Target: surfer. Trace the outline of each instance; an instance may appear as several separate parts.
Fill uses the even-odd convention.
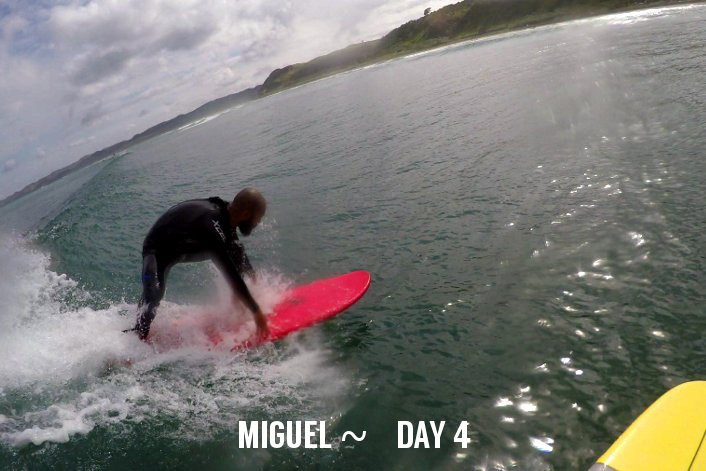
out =
[[[258,337],[263,338],[269,334],[266,318],[244,282],[243,275],[254,277],[254,271],[235,232],[237,227],[243,236],[248,236],[260,222],[266,211],[266,200],[257,189],[245,188],[229,203],[217,197],[189,200],[173,206],[157,219],[145,238],[143,245],[143,264],[142,275],[143,293],[139,303],[135,327],[126,331],[136,331],[141,340],[146,338],[160,302],[164,295],[168,272],[175,263],[212,260],[225,276],[233,291],[253,313],[257,327]]]

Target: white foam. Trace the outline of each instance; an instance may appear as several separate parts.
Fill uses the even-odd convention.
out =
[[[12,445],[19,446],[31,443],[39,445],[47,441],[61,443],[68,442],[73,434],[85,434],[91,431],[95,426],[95,420],[118,422],[126,418],[129,409],[126,402],[116,403],[107,398],[97,396],[92,393],[81,393],[77,404],[61,405],[53,405],[42,411],[25,414],[25,421],[57,424],[52,426],[42,427],[35,425],[20,431],[10,432],[2,435]]]
[[[217,431],[234,427],[249,414],[269,413],[279,420],[286,415],[297,419],[335,416],[348,385],[348,378],[333,365],[328,351],[322,347],[316,331],[310,331],[292,340],[238,353],[209,348],[211,344],[192,342],[180,348],[159,351],[120,330],[133,326],[135,305],[118,303],[105,309],[93,309],[87,306],[90,294],[82,291],[72,279],[49,270],[50,257],[12,237],[0,237],[0,261],[6,273],[0,280],[0,404],[0,441],[13,446],[70,441],[73,436],[87,434],[97,427],[128,427],[135,422],[173,420],[181,424],[177,432],[163,432],[157,426],[155,433],[178,433],[182,439],[206,440]],[[208,321],[208,316],[240,320],[255,330],[246,308],[233,309],[231,293],[224,282],[219,280],[219,301],[212,306],[187,306],[163,302],[154,326],[169,325],[175,316],[188,316],[196,323]],[[289,284],[281,275],[261,273],[255,283],[249,282],[254,296],[266,312],[273,307]]]
[[[704,7],[697,4],[693,4],[689,5],[674,6],[664,7],[660,7],[610,14],[603,17],[610,25],[627,25],[649,20],[653,18],[697,8]]]

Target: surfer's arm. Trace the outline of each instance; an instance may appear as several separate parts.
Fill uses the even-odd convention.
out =
[[[253,297],[243,279],[238,268],[227,253],[215,254],[213,258],[216,264],[228,281],[234,295],[238,297],[246,306],[253,313],[258,330],[258,335],[263,337],[267,336],[268,332],[266,317]]]
[[[240,274],[249,276],[254,279],[255,277],[255,272],[249,260],[241,243],[236,237],[233,237],[227,245],[226,251],[229,258],[235,266]]]
[[[241,249],[241,261],[240,272],[250,277],[256,282],[256,274],[245,252]]]

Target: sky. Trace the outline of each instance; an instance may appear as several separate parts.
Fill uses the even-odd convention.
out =
[[[437,9],[455,1],[451,0],[43,0],[0,0],[0,199],[90,153],[126,139],[158,123],[194,109],[209,101],[261,83],[273,69],[304,61],[350,44],[379,37],[397,26],[422,15],[425,8]]]

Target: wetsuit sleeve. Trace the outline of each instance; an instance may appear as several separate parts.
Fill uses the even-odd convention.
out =
[[[259,306],[252,296],[244,281],[236,264],[226,251],[225,251],[214,254],[214,261],[228,281],[232,289],[253,313],[261,312]]]
[[[226,223],[222,224],[218,219],[210,218],[204,219],[206,236],[204,238],[208,240],[211,247],[211,258],[225,276],[232,289],[253,313],[259,313],[260,309],[243,280],[242,273],[253,270],[237,237],[232,231],[226,235]]]
[[[227,246],[226,252],[231,261],[233,262],[241,275],[246,274],[244,275],[254,276],[254,270],[247,256],[241,243],[234,237],[232,237],[230,242]]]

